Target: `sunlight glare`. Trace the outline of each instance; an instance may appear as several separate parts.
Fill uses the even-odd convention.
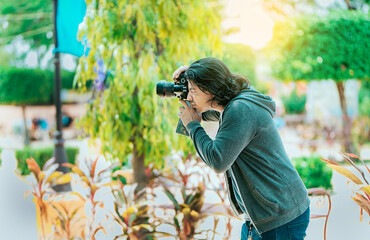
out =
[[[274,23],[270,16],[265,12],[261,4],[261,1],[251,0],[244,1],[240,0],[230,0],[225,2],[225,12],[226,16],[223,22],[223,28],[239,27],[240,31],[229,35],[228,36],[224,36],[223,41],[231,43],[242,43],[250,46],[254,49],[261,49],[271,40],[272,36],[272,31]]]

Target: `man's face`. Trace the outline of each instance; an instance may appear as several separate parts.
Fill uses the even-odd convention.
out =
[[[198,86],[191,80],[188,81],[188,86],[189,92],[187,98],[187,99],[191,104],[193,108],[194,108],[200,113],[207,111],[212,109],[211,105],[211,101],[208,101],[214,97],[208,92],[204,92],[198,88]]]

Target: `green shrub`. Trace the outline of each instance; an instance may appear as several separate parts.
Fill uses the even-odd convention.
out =
[[[305,112],[306,96],[307,95],[301,94],[303,95],[298,95],[296,89],[294,89],[289,96],[283,96],[281,97],[285,110],[286,113],[289,114],[298,114],[303,113]]]
[[[326,165],[318,156],[312,156],[308,157],[294,158],[293,163],[302,180],[307,188],[314,188],[321,187],[327,189],[332,189],[331,181],[332,175],[332,170],[328,167]]]
[[[53,104],[54,78],[53,72],[49,70],[34,69],[30,69],[11,67],[0,67],[0,104],[24,105],[49,104]],[[61,75],[62,89],[72,89],[73,87],[74,72],[62,71]]]
[[[52,101],[53,87],[52,76],[53,76],[51,71],[43,71],[39,69],[20,69],[13,67],[8,68],[0,68],[0,103],[5,104],[23,105],[42,104],[47,104]]]
[[[74,89],[75,87],[73,85],[74,80],[75,72],[63,71],[61,71],[61,85],[62,89]],[[54,79],[53,80],[54,82]]]
[[[54,147],[46,147],[44,148],[34,148],[36,149],[28,148],[24,148],[26,149],[16,151],[15,155],[17,160],[17,167],[21,174],[22,175],[26,175],[30,174],[30,172],[27,166],[26,159],[30,158],[30,157],[34,158],[41,168],[43,167],[46,161],[53,157]],[[65,148],[66,151],[67,157],[69,163],[75,164],[76,157],[78,153],[78,148],[68,147]]]

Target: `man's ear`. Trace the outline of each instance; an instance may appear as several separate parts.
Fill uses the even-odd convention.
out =
[[[213,100],[211,100],[211,107],[214,108],[218,107],[218,104]]]

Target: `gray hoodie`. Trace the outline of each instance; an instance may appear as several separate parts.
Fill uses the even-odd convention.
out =
[[[260,234],[285,224],[300,216],[309,206],[309,200],[305,186],[293,166],[287,155],[279,134],[272,119],[275,113],[275,104],[269,96],[265,96],[253,89],[246,89],[228,103],[225,107],[219,119],[219,129],[214,141],[209,137],[198,121],[192,121],[186,127],[194,143],[196,149],[203,161],[217,173],[224,173],[228,184],[230,202],[237,215],[243,214],[237,202],[233,190],[231,178],[233,177],[239,190],[243,202],[252,223]],[[212,119],[212,117],[203,116],[203,119]],[[220,114],[214,114],[215,118]]]

